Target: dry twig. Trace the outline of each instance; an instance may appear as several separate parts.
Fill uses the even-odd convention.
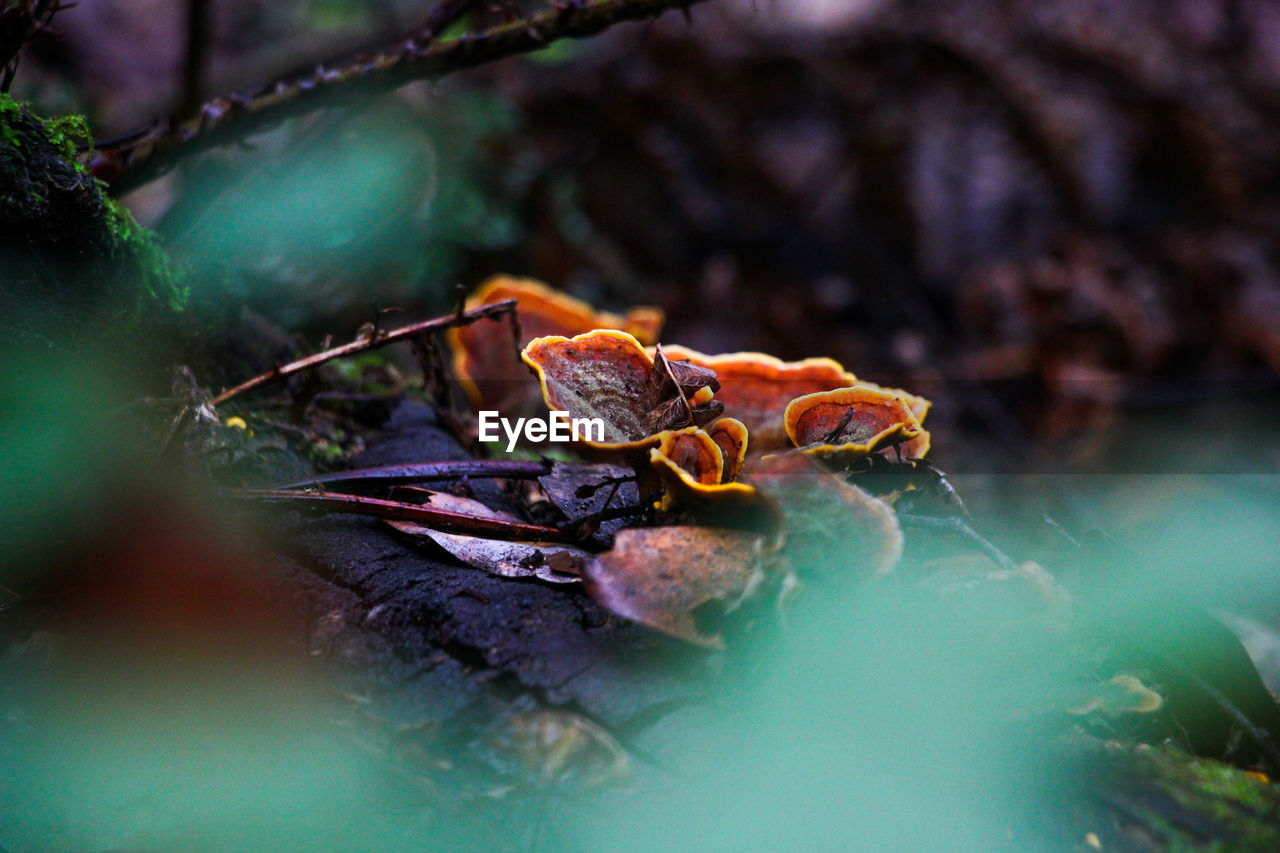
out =
[[[457,314],[424,321],[390,331],[362,338],[280,366],[219,394],[209,402],[216,407],[242,393],[283,378],[318,366],[334,359],[377,348],[393,342],[414,338],[419,335],[461,325],[468,325],[482,318],[498,318],[505,314],[514,314],[517,300],[512,299],[476,308]]]

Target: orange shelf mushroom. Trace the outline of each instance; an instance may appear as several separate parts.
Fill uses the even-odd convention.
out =
[[[932,406],[932,402],[925,398],[902,389],[885,387],[874,383],[859,380],[857,384],[876,390],[894,394],[902,398],[920,425],[923,426],[925,418]],[[898,449],[904,457],[921,459],[925,457],[931,447],[931,438],[928,430],[922,430],[921,434],[915,438],[898,445]]]
[[[599,418],[604,424],[604,441],[581,439],[583,446],[611,451],[648,449],[660,441],[659,434],[650,432],[647,426],[650,378],[653,370],[653,360],[637,340],[628,333],[610,330],[595,330],[572,338],[556,335],[537,338],[524,347],[522,358],[537,374],[545,403],[550,409],[568,412],[570,418]]]
[[[721,417],[705,430],[720,449],[723,460],[722,482],[729,482],[739,479],[745,460],[748,448],[748,432],[746,426],[734,417]]]
[[[732,481],[735,476],[726,464],[721,446],[709,432],[699,427],[661,432],[659,444],[650,450],[649,462],[657,472],[664,488],[661,508],[668,511],[678,507],[693,509],[713,509],[728,512],[751,506],[757,502],[757,492],[752,486]],[[736,467],[741,468],[740,458]]]
[[[897,393],[864,386],[854,386],[799,397],[788,404],[784,414],[784,424],[787,436],[806,453],[831,461],[839,461],[868,455],[880,449],[920,438],[925,433],[906,399]]]
[[[621,315],[597,311],[589,304],[552,288],[537,280],[499,275],[486,280],[467,300],[466,307],[470,309],[516,298],[522,345],[535,338],[553,335],[571,336],[597,329],[613,329],[627,332],[646,344],[655,342],[664,321],[663,311],[655,307],[636,307]],[[453,352],[453,370],[473,404],[512,413],[527,409],[537,396],[529,388],[525,371],[512,355],[512,342],[508,324],[483,322],[449,330],[448,339]]]
[[[799,396],[852,385],[857,379],[835,360],[828,358],[812,358],[794,362],[785,362],[773,356],[756,352],[743,352],[711,356],[679,346],[663,347],[669,358],[687,360],[698,366],[714,370],[722,387],[715,398],[724,404],[726,412],[744,424],[751,437],[753,450],[777,450],[787,446],[782,416],[789,402]]]
[[[704,430],[695,427],[678,430],[671,430],[660,433],[660,442],[650,452],[650,460],[655,466],[667,469],[681,480],[693,486],[715,486],[721,484],[723,472],[723,457],[718,445]]]

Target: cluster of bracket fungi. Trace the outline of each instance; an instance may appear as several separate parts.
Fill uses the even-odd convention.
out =
[[[500,276],[489,280],[467,302],[471,309],[515,298],[520,322],[523,366],[512,359],[495,324],[481,323],[449,330],[456,374],[477,409],[496,409],[508,415],[532,413],[545,408],[604,422],[604,440],[576,439],[575,448],[583,457],[632,469],[642,499],[675,523],[618,530],[612,549],[589,560],[583,571],[589,594],[608,609],[683,639],[712,645],[719,640],[699,632],[692,612],[710,600],[728,601],[755,588],[761,575],[782,566],[789,578],[798,563],[813,564],[798,553],[819,546],[822,563],[843,562],[869,575],[889,572],[901,556],[902,538],[896,515],[887,502],[849,483],[841,472],[877,453],[918,460],[929,451],[930,438],[922,423],[931,403],[920,396],[862,381],[829,357],[787,362],[758,352],[711,356],[656,341],[664,318],[657,308],[636,308],[624,315],[603,313],[538,281]],[[527,381],[530,367],[539,385]]]

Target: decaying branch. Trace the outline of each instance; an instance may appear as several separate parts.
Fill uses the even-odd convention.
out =
[[[323,65],[302,78],[274,83],[255,91],[216,98],[205,103],[193,117],[156,123],[149,131],[132,140],[96,150],[91,163],[96,175],[111,183],[114,192],[120,194],[160,176],[183,157],[240,139],[291,118],[307,114],[339,102],[386,93],[415,80],[437,79],[454,72],[512,56],[535,51],[559,39],[592,37],[617,23],[651,18],[671,9],[685,9],[704,0],[597,0],[587,3],[567,2],[536,16],[447,41],[424,44],[420,37],[406,38],[388,50],[331,67]]]

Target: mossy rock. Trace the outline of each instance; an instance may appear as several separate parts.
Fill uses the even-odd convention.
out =
[[[129,212],[105,194],[102,186],[76,158],[76,146],[90,137],[83,117],[43,120],[7,95],[0,94],[0,297],[0,332],[10,338],[59,346],[97,338],[122,323],[134,323],[149,314],[180,310],[187,296],[181,278],[152,233],[138,225]]]

